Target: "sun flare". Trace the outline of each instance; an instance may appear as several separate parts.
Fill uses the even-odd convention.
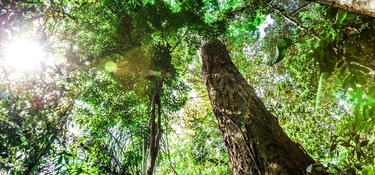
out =
[[[8,66],[13,69],[17,71],[19,71],[26,72],[34,69],[41,65],[40,64],[40,63],[46,61],[47,55],[41,44],[33,40],[25,38],[18,38],[8,43],[10,44],[5,45],[2,55],[2,59],[3,65]]]

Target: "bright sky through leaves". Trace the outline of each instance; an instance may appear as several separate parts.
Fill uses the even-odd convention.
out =
[[[266,35],[265,28],[274,23],[274,21],[269,14],[268,16],[267,14],[266,19],[262,24],[260,24],[258,28],[260,32],[260,39],[263,39],[265,36]]]

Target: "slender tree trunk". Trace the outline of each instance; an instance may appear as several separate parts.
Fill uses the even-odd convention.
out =
[[[157,44],[153,53],[154,54],[151,59],[152,63],[150,68],[151,72],[156,71],[161,73],[161,75],[154,75],[154,73],[151,73],[145,78],[151,80],[151,89],[153,89],[153,95],[151,112],[150,127],[150,140],[146,174],[148,175],[152,175],[153,173],[157,156],[160,149],[160,141],[162,136],[163,130],[161,124],[161,104],[160,95],[162,90],[164,79],[168,70],[172,67],[171,62],[171,55],[170,44]],[[157,125],[156,122],[156,115],[155,108],[157,104]],[[164,40],[164,35],[162,32],[162,37]]]
[[[327,5],[332,7],[341,9],[346,10],[351,12],[356,13],[363,15],[372,16],[370,17],[375,17],[375,0],[309,0],[307,1],[315,2],[320,4]]]
[[[148,175],[152,175],[157,155],[158,154],[155,154],[156,135],[156,131],[155,114],[155,95],[154,96],[152,102],[151,114],[150,125],[150,136],[149,140],[150,142],[149,147],[149,151],[147,163],[147,167],[146,174]]]
[[[277,120],[265,107],[262,101],[256,96],[252,87],[248,85],[246,81],[241,75],[231,60],[225,47],[225,45],[219,42],[207,42],[202,45],[199,54],[202,64],[203,77],[205,81],[208,91],[210,100],[226,145],[227,149],[232,165],[232,172],[234,175],[261,174],[305,174],[308,166],[315,162],[299,145],[295,143],[284,133]]]

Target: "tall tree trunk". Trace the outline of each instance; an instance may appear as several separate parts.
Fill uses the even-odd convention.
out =
[[[372,16],[370,17],[375,17],[375,0],[309,0],[307,1],[315,2],[320,4],[327,5],[332,7],[341,9],[346,10],[351,12],[356,13],[363,15]]]
[[[227,148],[228,153],[232,164],[232,173],[236,175],[259,174],[305,174],[308,166],[315,162],[299,145],[295,143],[284,133],[277,120],[265,107],[262,101],[256,96],[252,87],[248,85],[246,81],[241,75],[231,60],[225,47],[225,45],[219,42],[207,42],[202,45],[199,54],[202,64],[203,77],[205,81],[208,91],[210,100]]]

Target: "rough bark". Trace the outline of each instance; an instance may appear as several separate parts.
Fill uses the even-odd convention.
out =
[[[309,1],[318,3],[324,5],[330,6],[332,7],[341,9],[355,13],[368,16],[375,17],[375,0],[307,0]]]
[[[315,162],[299,145],[295,143],[284,133],[277,120],[265,107],[263,103],[255,94],[253,89],[241,75],[231,60],[225,47],[225,45],[219,42],[207,42],[202,45],[199,54],[202,64],[203,77],[205,81],[208,91],[210,100],[227,148],[228,153],[232,164],[232,171],[233,175],[261,174],[305,174],[308,166]]]

